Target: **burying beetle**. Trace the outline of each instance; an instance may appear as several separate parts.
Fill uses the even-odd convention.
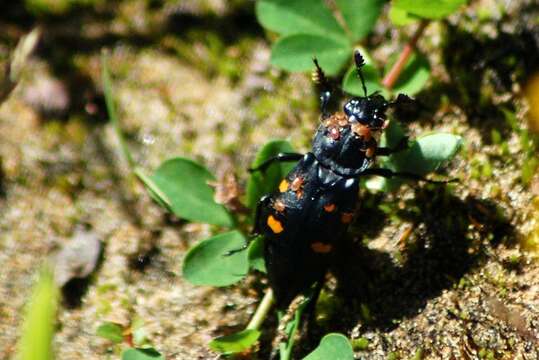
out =
[[[382,168],[370,168],[377,156],[386,156],[407,148],[407,138],[395,148],[379,147],[377,139],[387,126],[386,110],[412,100],[401,93],[394,102],[388,102],[379,93],[368,95],[361,69],[365,63],[360,53],[356,50],[354,57],[357,73],[361,81],[364,93],[364,97],[354,97],[345,103],[343,111],[329,114],[327,108],[331,95],[330,85],[317,60],[313,59],[316,69],[314,80],[321,85],[322,91],[320,96],[322,112],[321,123],[314,136],[312,150],[306,154],[292,153],[281,153],[249,171],[264,171],[275,162],[297,161],[296,165],[281,182],[276,191],[261,198],[256,209],[253,234],[264,235],[264,257],[270,286],[274,293],[276,304],[279,309],[286,309],[295,297],[310,288],[316,283],[319,291],[335,248],[344,236],[353,218],[358,198],[360,176],[375,175],[385,177],[399,177],[436,183],[444,183],[448,181],[432,181],[414,173],[396,172]],[[317,293],[313,298],[316,302]]]

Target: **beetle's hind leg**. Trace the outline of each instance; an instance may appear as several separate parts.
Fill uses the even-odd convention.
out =
[[[272,165],[275,162],[288,162],[297,161],[301,159],[305,155],[298,153],[283,153],[285,152],[277,154],[277,155],[266,160],[261,164],[253,168],[249,168],[248,170],[249,172],[262,171],[262,172],[266,171],[268,167]]]

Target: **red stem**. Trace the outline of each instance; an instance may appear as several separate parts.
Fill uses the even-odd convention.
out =
[[[422,34],[429,22],[427,20],[423,20],[408,43],[404,47],[398,59],[395,63],[391,69],[381,82],[387,89],[391,89],[394,85],[398,79],[404,67],[408,61],[415,47],[418,40]]]

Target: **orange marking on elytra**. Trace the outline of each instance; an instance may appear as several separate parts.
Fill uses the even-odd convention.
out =
[[[353,218],[354,213],[342,213],[341,216],[341,222],[347,224],[351,222]]]
[[[279,187],[279,191],[282,192],[286,192],[288,189],[288,185],[289,185],[287,180],[285,179],[283,179],[280,184]]]
[[[331,244],[327,244],[320,242],[316,242],[311,244],[311,248],[314,252],[323,254],[328,253],[332,251],[332,246]]]
[[[375,148],[373,147],[369,147],[368,149],[367,147],[366,153],[366,157],[370,158],[374,156],[375,152]]]
[[[273,233],[277,234],[282,232],[284,229],[280,221],[276,219],[271,215],[269,215],[267,219],[267,224],[273,232]]]
[[[327,203],[329,204],[324,205],[324,210],[327,212],[331,212],[335,211],[336,207],[336,205],[332,203]]]

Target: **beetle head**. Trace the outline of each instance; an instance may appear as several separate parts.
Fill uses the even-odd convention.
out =
[[[374,94],[367,97],[355,97],[349,100],[344,106],[344,113],[348,116],[348,120],[351,125],[358,123],[367,127],[371,130],[381,130],[387,128],[386,112],[390,104],[384,97],[378,94]]]

